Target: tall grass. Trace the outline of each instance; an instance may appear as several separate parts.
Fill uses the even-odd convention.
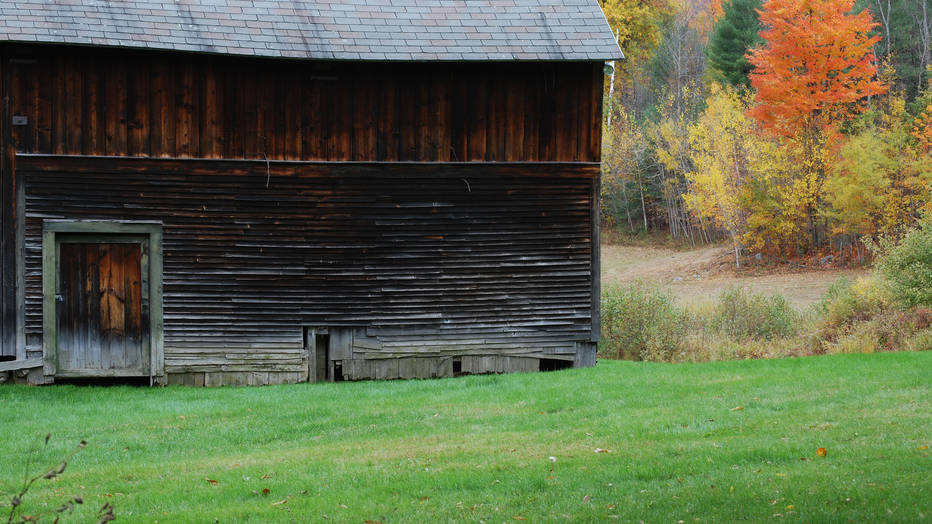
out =
[[[636,284],[627,286],[613,286],[606,289],[602,297],[602,337],[601,350],[607,358],[634,360],[650,360],[661,361],[673,359],[688,328],[684,311],[677,307],[672,296],[655,286],[644,284]]]
[[[874,276],[853,281],[841,279],[832,285],[817,305],[809,310],[796,311],[782,295],[760,295],[736,287],[723,291],[712,305],[696,308],[681,307],[669,292],[656,285],[641,284],[609,287],[603,291],[602,341],[599,355],[604,358],[664,362],[696,362],[756,358],[769,358],[836,353],[871,353],[883,351],[912,351],[932,349],[932,310],[922,307],[903,308],[897,306],[888,288]]]
[[[783,296],[778,294],[767,296],[748,292],[742,288],[734,287],[721,293],[708,320],[708,327],[718,333],[736,340],[769,340],[781,337],[788,337],[797,333],[800,316]]]

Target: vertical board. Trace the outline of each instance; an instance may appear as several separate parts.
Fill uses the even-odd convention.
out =
[[[11,68],[5,46],[0,46],[0,355],[7,357],[17,356],[17,349],[15,343],[16,317],[16,296],[14,272],[15,264],[14,247],[14,219],[15,183],[13,173],[13,147],[11,134],[10,91]]]
[[[29,60],[17,64],[8,86],[16,114],[29,116],[29,123],[12,130],[19,152],[147,157],[228,158],[327,161],[598,161],[600,134],[598,116],[601,100],[600,64],[587,62],[553,63],[419,63],[397,64],[285,61],[203,55],[54,46],[16,48],[28,50]]]
[[[131,371],[143,372],[149,367],[144,358],[142,284],[142,270],[141,245],[137,243],[109,243],[61,242],[58,248],[57,321],[57,369],[59,373],[100,371],[103,375]]]

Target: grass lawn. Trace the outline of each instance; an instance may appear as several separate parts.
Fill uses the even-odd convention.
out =
[[[601,361],[596,368],[546,373],[430,380],[212,389],[108,387],[0,387],[0,489],[2,522],[11,496],[22,480],[26,453],[51,432],[49,448],[38,454],[39,465],[51,466],[81,439],[88,441],[59,479],[38,482],[25,499],[24,512],[49,511],[70,495],[82,495],[84,502],[69,519],[86,523],[106,501],[114,506],[120,522],[330,521],[429,522],[603,521],[668,522],[800,521],[804,522],[931,521],[932,513],[932,352],[921,352],[674,365]]]

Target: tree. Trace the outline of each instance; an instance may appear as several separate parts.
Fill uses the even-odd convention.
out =
[[[710,72],[715,79],[736,87],[748,87],[750,83],[749,77],[752,67],[746,56],[750,48],[760,45],[763,41],[758,34],[761,29],[761,25],[757,12],[762,6],[762,0],[732,0],[725,3],[723,15],[714,26],[706,51]]]
[[[754,127],[753,122],[745,116],[742,100],[734,90],[720,88],[713,84],[707,105],[696,123],[688,127],[690,154],[694,168],[685,175],[691,183],[691,191],[685,196],[686,202],[691,211],[712,221],[727,232],[732,242],[736,266],[740,268],[740,254],[742,250],[746,231],[746,215],[743,203],[748,182],[752,175],[749,171]]]
[[[757,105],[751,109],[751,114],[766,127],[786,137],[797,135],[801,130],[834,126],[860,112],[867,97],[886,93],[887,87],[876,79],[877,69],[872,47],[881,37],[869,35],[877,25],[868,10],[852,13],[854,0],[766,0],[759,18],[765,29],[760,34],[766,44],[751,51],[749,60],[754,67],[750,75],[751,84],[757,91]]]
[[[928,67],[932,60],[932,0],[858,0],[856,6],[861,7],[866,6],[881,24],[878,29],[883,39],[874,50],[885,64],[896,73],[891,76],[891,83],[896,91],[905,92],[908,100],[914,99],[922,90],[929,75]]]
[[[841,147],[839,162],[835,163],[833,175],[827,181],[827,198],[832,208],[836,234],[851,235],[856,237],[875,234],[881,227],[891,183],[891,174],[897,168],[895,160],[889,157],[883,139],[876,129],[870,128],[853,137]]]

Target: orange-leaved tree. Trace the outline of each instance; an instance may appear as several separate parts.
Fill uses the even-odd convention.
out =
[[[869,34],[876,25],[867,9],[853,13],[854,0],[766,0],[760,13],[764,45],[749,52],[749,61],[754,67],[750,75],[751,85],[756,90],[755,104],[749,111],[763,126],[781,136],[793,159],[795,172],[792,176],[793,197],[802,207],[797,230],[806,235],[797,237],[797,249],[801,252],[817,249],[827,240],[830,219],[824,196],[824,184],[842,140],[838,133],[841,124],[863,111],[869,96],[887,93],[887,86],[878,78],[872,47],[880,38]]]
[[[867,9],[852,13],[855,0],[766,0],[759,14],[764,29],[759,35],[766,41],[762,47],[751,50],[749,60],[755,69],[750,74],[751,83],[756,91],[756,106],[751,109],[751,114],[766,127],[784,136],[795,136],[804,128],[831,127],[861,111],[866,97],[886,93],[887,87],[876,78],[877,72],[872,47],[881,37],[869,35],[876,25]]]

